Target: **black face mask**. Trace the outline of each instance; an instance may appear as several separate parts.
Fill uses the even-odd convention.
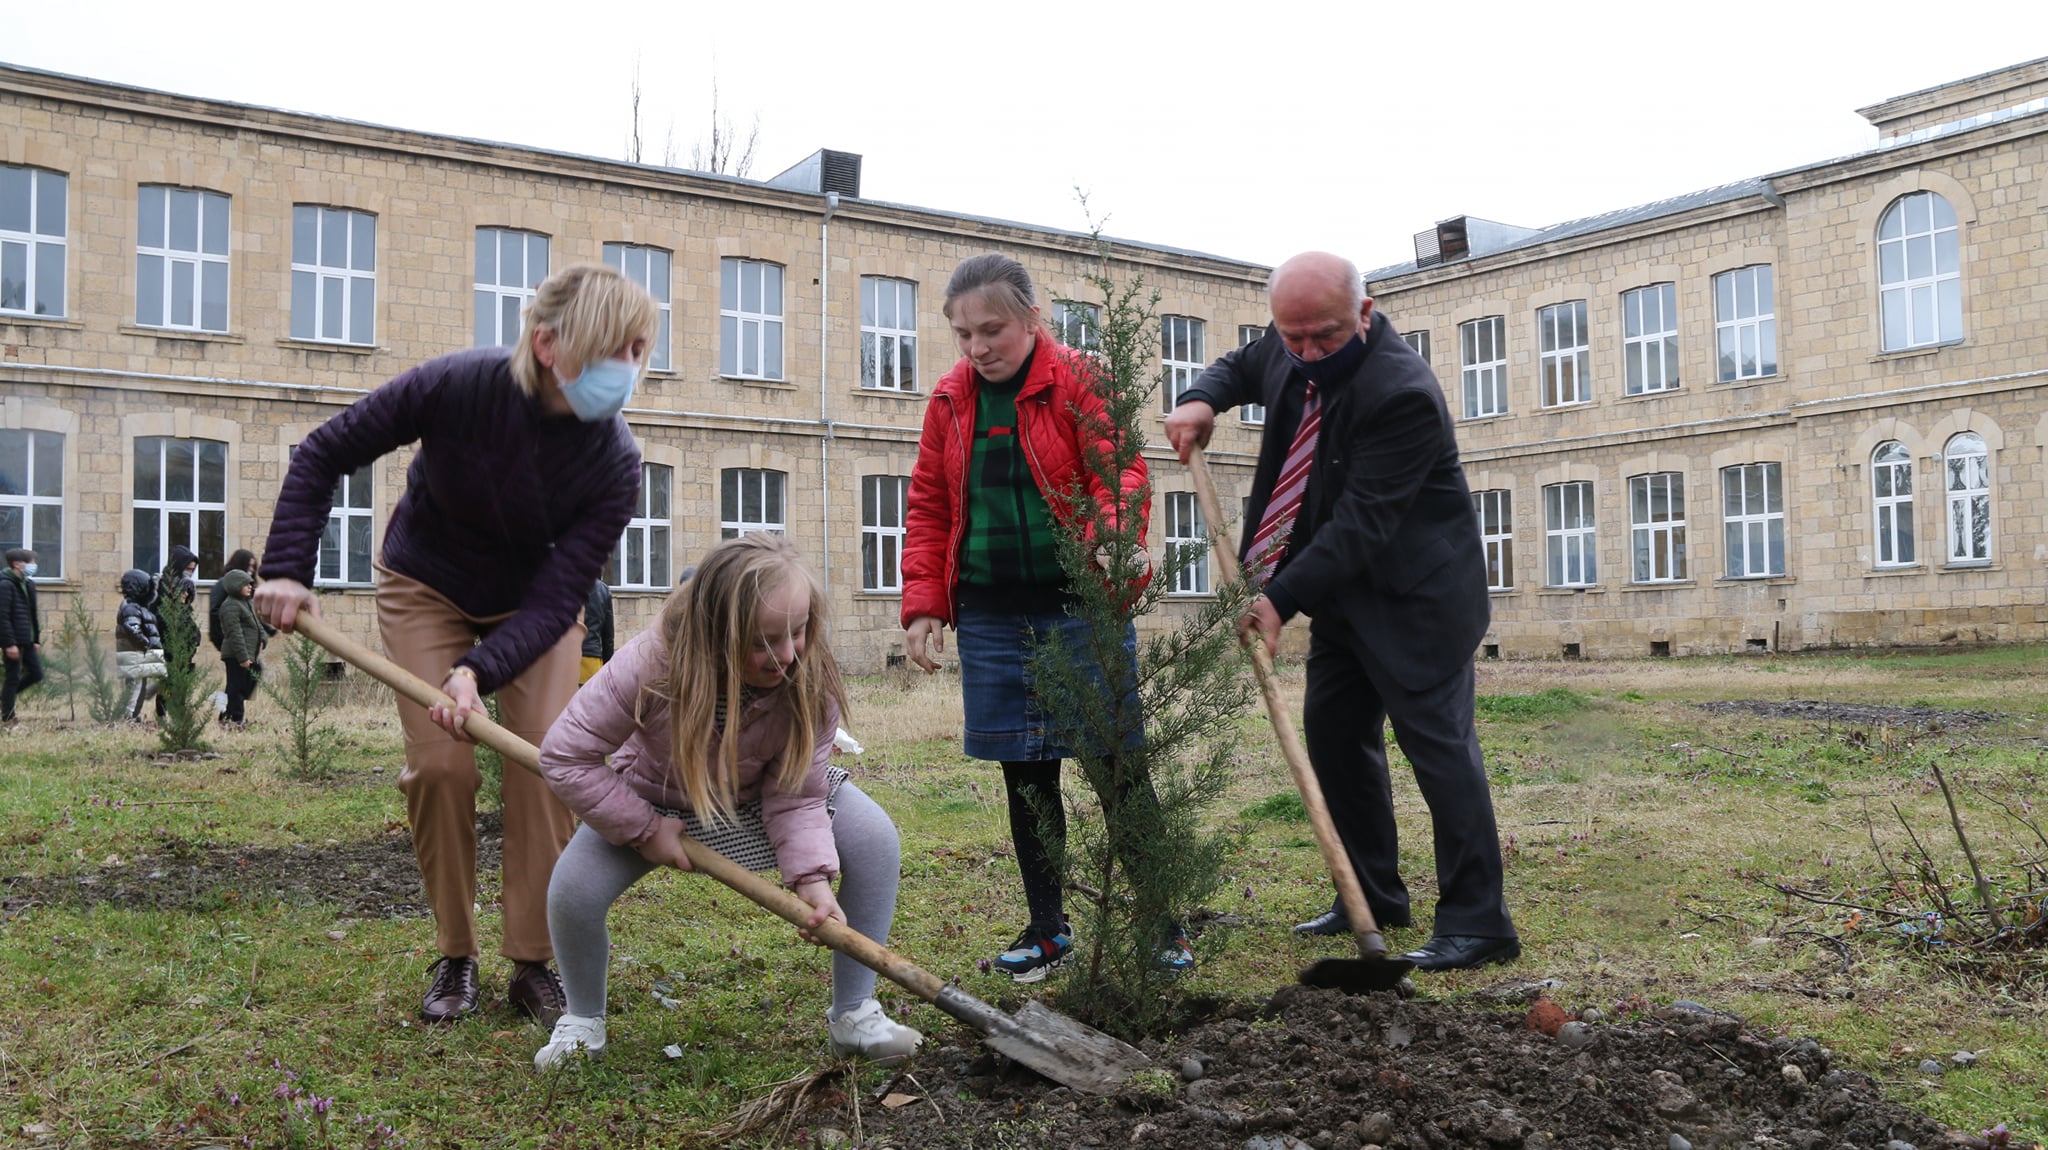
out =
[[[1328,386],[1348,378],[1357,368],[1366,355],[1366,344],[1362,334],[1356,334],[1340,349],[1315,361],[1306,361],[1290,349],[1286,352],[1295,370],[1318,386]]]

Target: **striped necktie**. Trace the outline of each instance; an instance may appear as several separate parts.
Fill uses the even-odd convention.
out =
[[[1312,380],[1305,391],[1301,420],[1247,553],[1247,566],[1253,586],[1262,587],[1270,579],[1283,555],[1307,487],[1321,421],[1320,397]]]

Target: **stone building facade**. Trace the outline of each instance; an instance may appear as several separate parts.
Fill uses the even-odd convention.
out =
[[[236,547],[260,551],[290,450],[310,429],[408,366],[466,346],[513,341],[520,302],[550,268],[607,259],[652,288],[670,327],[627,417],[647,460],[641,507],[612,566],[622,636],[649,623],[676,577],[724,533],[768,528],[789,533],[826,577],[834,604],[836,648],[853,669],[876,669],[901,650],[896,563],[903,500],[928,392],[958,355],[940,308],[948,275],[963,257],[997,249],[1023,261],[1049,310],[1095,296],[1085,277],[1100,259],[1090,236],[861,198],[857,157],[824,151],[771,181],[745,180],[405,131],[0,66],[0,543],[38,548],[46,617],[60,618],[75,593],[108,619],[123,569],[161,567],[174,541],[193,546],[209,579]],[[1156,287],[1184,376],[1265,322],[1265,267],[1163,247],[1114,242],[1111,276]],[[324,611],[361,640],[374,640],[371,560],[410,457],[402,451],[348,479],[339,495],[320,569]],[[1155,451],[1154,553],[1163,558],[1167,529],[1190,531],[1191,483],[1170,454]],[[1245,491],[1258,429],[1234,420],[1216,444],[1222,482]]]
[[[1368,273],[1368,291],[1412,342],[1427,348],[1453,411],[1492,566],[1494,624],[1481,652],[1505,657],[1620,656],[2048,638],[2048,59],[1906,95],[1860,111],[1880,130],[1880,144],[1862,153],[1548,228],[1528,230],[1458,217],[1417,237],[1417,261]]]

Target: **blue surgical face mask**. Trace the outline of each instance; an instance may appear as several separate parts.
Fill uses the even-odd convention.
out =
[[[594,364],[586,365],[577,378],[562,384],[562,393],[577,417],[584,422],[603,422],[619,415],[633,394],[640,374],[638,366],[632,362],[616,359],[607,359]]]
[[[1314,361],[1305,360],[1290,349],[1286,353],[1295,370],[1319,386],[1326,386],[1342,381],[1354,372],[1366,354],[1366,345],[1362,334],[1354,334],[1348,342],[1337,350]]]
[[[38,571],[38,564],[35,562],[27,562],[22,569],[25,576],[32,577],[36,576]]]

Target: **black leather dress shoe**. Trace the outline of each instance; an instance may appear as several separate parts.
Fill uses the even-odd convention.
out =
[[[1490,964],[1511,962],[1520,956],[1521,948],[1518,939],[1451,935],[1437,935],[1422,947],[1400,956],[1416,965],[1417,969],[1431,971],[1474,968]]]
[[[1293,929],[1294,933],[1312,936],[1340,936],[1352,934],[1352,927],[1348,916],[1341,908],[1334,908],[1311,920],[1296,925]],[[1375,915],[1376,923],[1382,931],[1405,928],[1411,924],[1407,915],[1381,917]]]

